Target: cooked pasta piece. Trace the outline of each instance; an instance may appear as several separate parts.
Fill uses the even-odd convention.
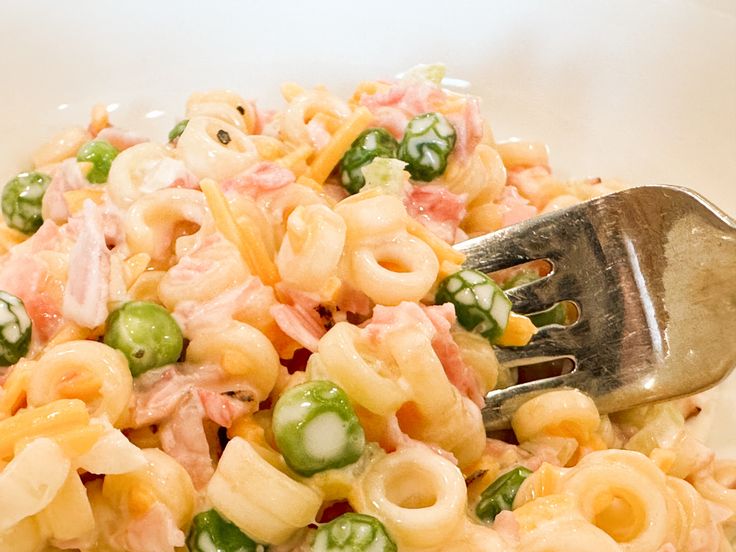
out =
[[[519,442],[524,442],[545,435],[568,437],[575,438],[581,446],[591,442],[591,437],[600,425],[600,418],[597,408],[591,399],[579,391],[575,390],[560,390],[545,393],[526,402],[512,415],[512,426]]]
[[[180,158],[191,171],[200,179],[208,177],[219,181],[234,176],[248,168],[258,161],[258,151],[252,140],[239,128],[223,121],[209,116],[195,116],[189,120],[183,133],[178,139],[176,150]]]
[[[648,458],[638,453],[626,451],[599,451],[585,456],[576,467],[563,477],[561,484],[562,492],[572,494],[577,498],[581,512],[586,519],[610,535],[627,552],[642,552],[655,550],[664,543],[667,535],[667,502],[665,496],[665,477]]]
[[[145,195],[136,201],[128,210],[125,221],[125,230],[128,245],[133,253],[144,253],[157,262],[167,262],[172,254],[181,256],[194,245],[187,242],[188,247],[179,247],[179,240],[196,232],[203,238],[208,232],[204,227],[207,223],[208,212],[204,195],[200,191],[173,188],[161,190]]]
[[[186,105],[186,117],[190,119],[197,116],[206,116],[221,120],[242,130],[247,134],[252,134],[256,131],[257,117],[253,103],[245,100],[236,93],[230,90],[214,90],[202,93],[193,93],[189,98]]]
[[[27,398],[29,406],[42,406],[58,399],[79,399],[85,402],[90,411],[91,416],[105,416],[114,424],[119,420],[127,407],[132,393],[132,377],[125,357],[118,351],[101,343],[85,340],[79,340],[60,344],[48,350],[39,359],[31,374],[28,385]]]
[[[292,479],[261,458],[251,445],[239,437],[234,437],[227,445],[207,489],[207,497],[216,508],[243,531],[259,542],[274,544],[282,544],[302,528],[314,522],[322,501],[320,496],[310,488]],[[288,504],[288,509],[283,508]]]
[[[290,215],[287,222],[287,231],[276,258],[276,263],[283,281],[303,290],[318,293],[327,300],[331,299],[330,291],[339,286],[339,280],[335,277],[345,242],[345,221],[325,205],[311,205],[306,207],[298,206]]]
[[[387,415],[396,411],[411,395],[397,380],[395,370],[392,378],[392,369],[380,358],[371,358],[358,350],[362,341],[358,328],[346,322],[339,322],[320,340],[319,351],[319,359],[314,361],[318,378],[324,370],[324,376],[340,385],[356,403],[376,414]]]
[[[278,354],[270,341],[258,330],[247,324],[235,321],[231,321],[224,326],[205,329],[196,333],[187,347],[186,360],[198,364],[210,363],[219,364],[227,374],[244,378],[252,384],[256,400],[260,402],[266,399],[275,385],[280,366]]]
[[[124,519],[130,516],[141,517],[159,503],[163,505],[171,516],[175,525],[180,529],[187,527],[193,515],[196,497],[194,487],[186,470],[171,457],[159,449],[143,449],[146,465],[132,472],[107,475],[104,480],[102,490],[103,497]]]
[[[436,454],[426,447],[417,446],[396,451],[386,456],[369,467],[351,496],[350,501],[356,511],[372,515],[381,520],[397,543],[400,549],[433,549],[452,539],[463,526],[467,499],[463,475],[452,463]]]
[[[186,183],[189,176],[181,162],[172,158],[170,150],[159,144],[145,142],[131,147],[119,154],[112,163],[108,177],[106,189],[113,202],[120,208],[127,208],[145,194],[167,187],[178,182]]]

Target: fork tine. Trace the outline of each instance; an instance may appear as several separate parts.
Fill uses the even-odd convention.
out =
[[[574,372],[555,377],[518,384],[507,388],[494,390],[488,393],[485,398],[485,405],[482,409],[483,420],[487,431],[499,430],[508,427],[511,416],[524,402],[546,391],[567,387],[579,387],[579,380],[581,380],[581,374]]]
[[[496,356],[499,362],[507,366],[514,366],[528,364],[530,360],[536,359],[540,361],[561,358],[575,358],[579,348],[577,341],[577,332],[573,330],[575,326],[568,327],[560,326],[551,326],[542,329],[537,333],[529,344],[520,348],[500,348],[496,350]]]
[[[554,273],[534,282],[515,288],[506,291],[507,296],[511,299],[514,311],[522,314],[538,312],[552,306],[556,303],[565,300],[572,300],[573,298],[568,296],[569,290],[575,288],[570,285],[571,275],[564,275]]]
[[[491,272],[537,259],[558,258],[563,253],[552,248],[555,243],[560,243],[559,237],[560,231],[559,225],[555,230],[555,222],[559,217],[557,211],[539,217],[527,220],[515,225],[501,229],[486,235],[464,241],[453,247],[466,254],[466,265],[485,272]]]

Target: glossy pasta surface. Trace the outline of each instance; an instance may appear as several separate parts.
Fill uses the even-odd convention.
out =
[[[15,364],[0,368],[0,552],[146,552],[270,550],[276,552],[321,550],[519,552],[729,552],[736,541],[736,461],[718,459],[688,431],[707,396],[601,416],[592,400],[574,389],[557,390],[535,397],[517,409],[508,436],[486,436],[481,417],[483,398],[490,390],[516,383],[520,375],[496,362],[497,346],[523,346],[535,336],[534,313],[513,313],[503,290],[547,275],[537,264],[488,275],[462,269],[463,257],[452,244],[622,187],[599,177],[565,181],[553,175],[545,143],[496,140],[481,113],[480,98],[442,88],[442,66],[419,66],[400,81],[362,81],[350,98],[337,97],[324,87],[282,86],[283,106],[270,111],[232,90],[194,92],[165,144],[112,125],[104,108],[96,106],[88,125],[67,130],[40,147],[16,182],[41,182],[33,211],[13,210],[0,225],[0,286],[8,311],[0,319],[0,340]],[[572,324],[571,313],[560,310],[552,323]],[[138,308],[127,317],[114,315],[133,301]]]

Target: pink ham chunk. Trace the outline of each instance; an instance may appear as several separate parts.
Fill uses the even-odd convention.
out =
[[[443,186],[429,184],[424,186],[412,186],[405,197],[404,204],[410,216],[418,221],[443,240],[451,244],[455,243],[459,224],[466,214],[466,196],[452,193]]]
[[[94,328],[102,324],[108,315],[107,303],[109,295],[110,253],[105,242],[103,222],[101,212],[91,200],[85,200],[81,220],[81,228],[70,254],[67,284],[64,292],[63,303],[63,315],[83,327]]]
[[[22,254],[6,259],[0,271],[0,288],[22,299],[28,314],[32,321],[32,332],[33,348],[43,346],[58,330],[63,323],[64,319],[62,315],[60,301],[45,289],[45,284],[49,276],[46,265],[40,260],[29,255]]]
[[[484,132],[479,99],[474,97],[468,97],[464,104],[463,109],[459,111],[448,113],[447,118],[454,128],[456,133],[456,142],[452,153],[460,159],[464,160],[470,155],[481,140]]]
[[[276,163],[264,161],[254,165],[241,174],[227,180],[222,183],[222,188],[224,192],[236,192],[240,194],[246,193],[256,198],[261,193],[281,188],[295,182],[295,175],[288,169]]]
[[[288,304],[280,303],[272,306],[269,310],[279,328],[288,336],[305,348],[312,352],[316,352],[320,338],[327,332],[317,311],[319,300],[308,293],[282,285],[278,287],[283,298]]]
[[[520,195],[516,187],[508,185],[504,188],[499,203],[501,207],[502,219],[502,226],[508,226],[518,223],[537,215],[538,213],[537,209],[524,198]]]
[[[126,551],[133,552],[174,552],[177,548],[185,546],[185,535],[176,525],[173,514],[160,502],[153,505],[143,516],[131,518],[129,522],[121,528],[120,532],[115,535],[115,540],[119,542]]]
[[[456,319],[453,305],[449,303],[441,305],[422,307],[426,316],[430,319],[436,331],[432,343],[433,349],[442,363],[446,374],[450,382],[464,395],[480,407],[484,407],[484,395],[477,377],[473,371],[463,361],[460,349],[452,337],[450,331]]]
[[[434,352],[442,364],[448,379],[461,393],[479,406],[483,406],[483,394],[478,380],[472,370],[464,364],[459,348],[452,338],[450,330],[455,320],[454,307],[450,304],[426,306],[408,302],[403,302],[396,306],[390,307],[379,305],[374,308],[373,317],[364,328],[364,336],[377,346],[384,342],[389,333],[403,327],[417,328],[430,338]]]
[[[359,103],[373,112],[382,107],[393,107],[401,110],[411,117],[436,110],[445,102],[447,96],[440,88],[433,84],[421,82],[413,83],[400,83],[391,86],[387,91],[369,95],[364,93],[360,98]]]
[[[414,116],[429,112],[435,111],[446,101],[446,95],[440,88],[428,83],[400,83],[391,86],[387,91],[374,94],[363,94],[358,102],[369,109],[374,116],[374,119],[371,126],[386,128],[398,141],[402,139],[408,121]]]
[[[132,420],[135,426],[155,424],[171,416],[185,398],[191,394],[195,394],[202,404],[204,415],[219,425],[227,428],[236,417],[256,411],[257,403],[249,382],[243,379],[225,374],[217,365],[204,365],[202,366],[171,366],[151,371],[138,378],[135,383],[135,401],[133,405]]]
[[[65,160],[59,165],[52,178],[42,200],[42,211],[44,220],[50,220],[58,223],[62,223],[66,221],[70,215],[64,193],[69,191],[83,188],[90,185],[82,173],[76,159],[71,158]]]
[[[207,419],[222,427],[230,427],[237,418],[254,412],[258,406],[248,382],[240,378],[227,375],[217,366],[206,365],[195,367],[172,366],[148,372],[135,381],[135,398],[131,417],[134,425],[138,426],[160,424],[160,437],[163,450],[174,458],[187,470],[197,488],[202,488],[213,474],[213,466],[204,425]]]
[[[214,467],[203,423],[205,415],[205,409],[197,393],[190,392],[179,404],[171,417],[167,419],[160,427],[160,434],[162,449],[180,463],[189,474],[196,488],[203,488],[214,473]]]
[[[205,389],[199,388],[197,392],[198,397],[204,409],[204,413],[206,417],[221,427],[229,428],[235,420],[254,411],[254,403],[241,401],[228,395]]]
[[[508,510],[503,510],[494,518],[493,528],[503,540],[510,544],[513,543],[515,544],[519,542],[520,536],[520,526],[512,511]]]

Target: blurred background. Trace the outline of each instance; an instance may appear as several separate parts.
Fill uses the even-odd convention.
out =
[[[736,213],[736,3],[732,0],[600,0],[403,2],[376,0],[365,5],[340,1],[291,2],[271,1],[162,1],[154,3],[141,1],[78,0],[72,3],[13,0],[0,5],[0,104],[4,113],[0,119],[0,177],[10,176],[44,137],[66,124],[85,121],[90,106],[101,101],[114,109],[113,123],[134,125],[161,138],[180,114],[190,91],[229,86],[265,105],[277,105],[279,84],[287,79],[306,85],[323,84],[347,94],[360,79],[391,77],[416,63],[446,62],[449,75],[484,98],[484,109],[498,138],[515,136],[548,141],[554,166],[561,175],[616,176],[637,183],[667,183],[696,187],[732,213]]]

